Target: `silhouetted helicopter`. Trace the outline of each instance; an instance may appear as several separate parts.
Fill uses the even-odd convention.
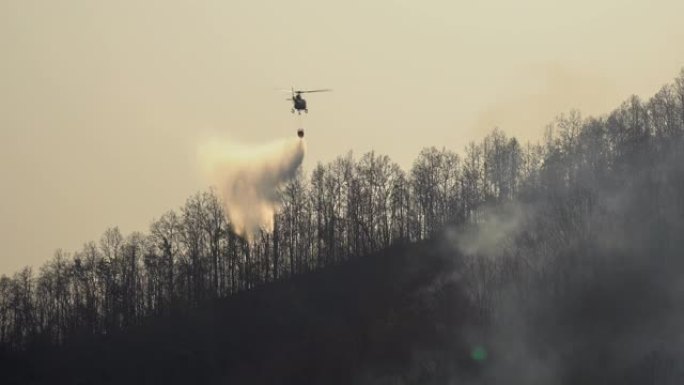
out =
[[[298,114],[301,114],[301,110],[308,114],[308,110],[306,101],[301,95],[302,93],[325,92],[333,91],[330,89],[306,90],[294,90],[293,87],[291,91],[292,93],[292,97],[285,100],[291,100],[293,103],[293,107],[290,112],[294,113],[296,110]]]

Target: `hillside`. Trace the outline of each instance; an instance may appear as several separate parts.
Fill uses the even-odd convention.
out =
[[[682,241],[670,238],[661,246],[613,248],[598,243],[606,234],[560,249],[563,260],[547,264],[543,273],[523,269],[520,258],[490,259],[491,255],[463,256],[463,243],[472,242],[472,231],[452,229],[434,240],[408,245],[397,245],[386,250],[210,302],[190,312],[147,319],[135,328],[106,337],[73,340],[63,348],[51,350],[39,349],[0,363],[5,383],[62,384],[424,384],[679,384],[684,375],[682,356],[682,293],[681,288],[682,262],[676,260]],[[660,229],[645,232],[640,242],[654,236],[664,242]],[[481,237],[491,223],[486,221],[475,232]],[[517,232],[518,243],[527,236]],[[501,211],[499,220],[511,212]],[[522,223],[524,233],[531,224]]]
[[[469,305],[457,283],[449,278],[456,263],[446,249],[435,247],[436,242],[425,242],[405,247],[397,246],[380,253],[284,281],[274,283],[209,304],[189,313],[149,320],[127,333],[102,340],[95,339],[71,344],[58,352],[44,355],[42,360],[33,360],[11,377],[38,383],[101,383],[149,383],[172,384],[203,383],[341,384],[358,383],[396,383],[398,378],[413,383],[468,376],[478,367],[470,357],[470,348],[460,333],[468,322]],[[1,370],[6,374],[18,366]]]

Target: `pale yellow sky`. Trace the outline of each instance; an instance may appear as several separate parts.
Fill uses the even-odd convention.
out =
[[[296,134],[297,123],[282,95],[274,92],[274,88],[300,87],[333,88],[333,92],[309,97],[311,113],[305,119],[308,153],[304,163],[307,168],[350,150],[361,153],[375,148],[407,168],[422,147],[436,145],[461,150],[468,141],[478,140],[495,125],[523,139],[540,138],[544,125],[561,112],[577,107],[586,115],[607,112],[633,93],[646,97],[674,78],[684,65],[684,1],[578,0],[420,1],[396,0],[334,1],[186,1],[0,0],[0,273],[10,273],[25,265],[37,265],[50,258],[58,246],[73,251],[89,240],[97,240],[106,227],[117,225],[125,232],[147,229],[151,219],[180,206],[191,193],[206,188],[197,167],[197,148],[208,136],[228,136],[238,141],[261,143]]]

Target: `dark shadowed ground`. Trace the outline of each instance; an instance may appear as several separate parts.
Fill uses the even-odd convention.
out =
[[[671,239],[657,248],[616,250],[594,243],[577,243],[561,251],[562,259],[544,266],[544,271],[522,270],[505,256],[463,256],[450,237],[409,245],[398,245],[382,252],[215,301],[192,312],[150,320],[124,334],[73,342],[59,351],[38,350],[0,360],[0,368],[7,383],[64,384],[554,384],[678,384],[682,378],[682,296],[681,263],[674,261],[681,244]],[[659,230],[643,238],[660,235]]]
[[[3,361],[5,373],[13,373],[11,381],[75,384],[146,383],[161,384],[216,383],[254,384],[259,383],[287,384],[412,383],[444,383],[448,379],[470,377],[476,373],[478,364],[470,358],[470,349],[459,335],[468,319],[469,305],[454,280],[444,279],[455,266],[454,260],[430,244],[424,243],[403,247],[395,247],[383,253],[351,261],[341,266],[332,267],[284,282],[279,282],[212,303],[188,314],[149,321],[128,333],[103,340],[81,341],[55,353],[42,353],[43,358],[17,364]]]

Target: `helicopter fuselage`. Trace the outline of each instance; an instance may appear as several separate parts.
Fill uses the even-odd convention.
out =
[[[302,98],[298,99],[294,99],[294,108],[298,110],[305,110],[307,107],[306,100]]]
[[[299,112],[303,111],[308,113],[306,100],[299,95],[296,95],[296,96],[292,98],[293,102],[293,112],[292,110],[293,114],[295,110]]]

